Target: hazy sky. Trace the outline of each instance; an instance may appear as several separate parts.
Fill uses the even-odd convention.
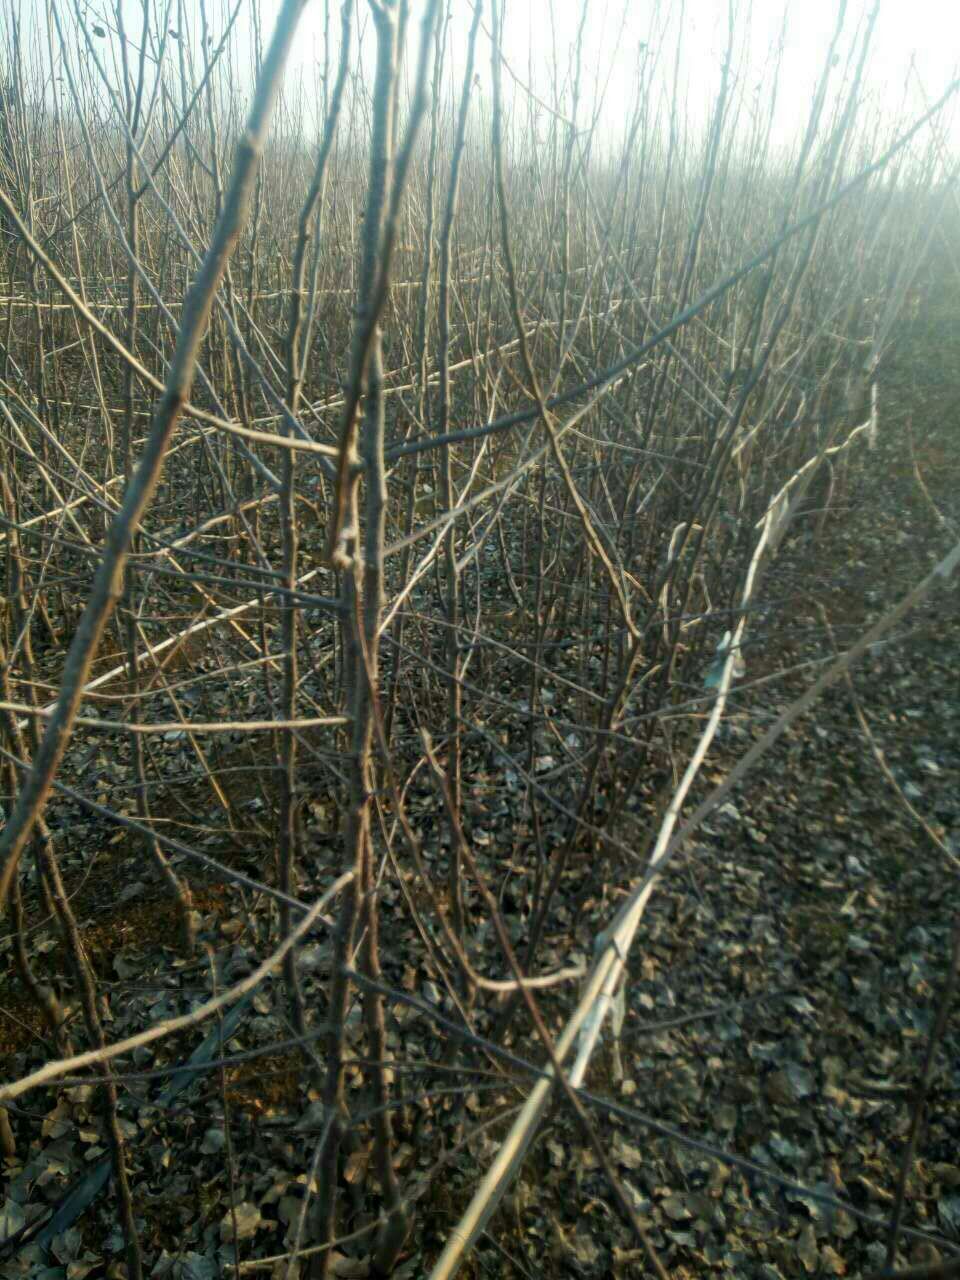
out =
[[[681,69],[684,102],[694,118],[703,115],[716,92],[727,35],[728,0],[687,0],[682,9],[678,0],[588,0],[584,34],[583,104],[579,121],[584,124],[596,95],[606,85],[604,125],[615,132],[629,108],[636,76],[638,45],[660,46],[663,84],[671,82],[676,41],[682,10],[683,46]],[[867,90],[873,102],[895,114],[904,105],[908,114],[919,114],[960,71],[960,5],[950,0],[882,0],[871,47]],[[841,8],[838,0],[735,0],[738,33],[734,57],[749,90],[764,80],[763,102],[769,85],[764,76],[770,51],[778,42],[786,11],[786,31],[774,136],[789,142],[806,123],[814,80],[818,75]],[[554,49],[560,70],[566,71],[581,19],[581,0],[507,0],[504,51],[515,73],[526,82],[531,73],[542,96],[550,95]],[[323,25],[323,5],[316,0],[307,10],[295,56],[296,64],[305,70],[319,54]],[[848,0],[840,68],[870,6],[867,0]],[[473,8],[468,0],[453,0],[453,46],[463,50]],[[478,56],[482,90],[489,91],[489,42],[482,36]],[[264,18],[273,17],[280,0],[263,0]],[[960,142],[960,130],[949,124],[949,137]],[[422,12],[422,0],[413,0],[414,19]],[[411,24],[411,40],[416,34],[416,21]]]
[[[587,122],[596,95],[606,86],[604,127],[614,132],[629,109],[637,72],[637,49],[641,42],[659,51],[663,86],[672,84],[674,52],[682,11],[683,53],[680,75],[684,104],[694,118],[703,114],[716,91],[727,33],[727,0],[650,0],[587,0],[580,123]],[[734,62],[748,91],[761,82],[764,103],[770,83],[764,72],[770,49],[777,43],[786,10],[787,20],[775,135],[788,141],[806,121],[812,89],[838,16],[841,0],[734,0],[738,18]],[[925,95],[934,100],[943,90],[960,65],[960,5],[954,0],[881,0],[867,83],[872,100],[893,112],[900,108],[908,89],[908,111],[920,113]],[[551,69],[557,65],[565,78],[581,17],[581,0],[507,0],[504,51],[514,71],[524,82],[532,75],[537,92],[552,98]],[[322,58],[324,0],[310,0],[300,26],[291,68],[313,83],[318,60]],[[452,0],[453,67],[461,63],[472,10],[470,0]],[[868,0],[847,0],[846,39],[841,46],[840,68],[868,7]],[[113,0],[79,0],[80,10],[110,29]],[[236,0],[206,0],[214,36],[223,30],[226,14]],[[249,14],[245,7],[237,24],[238,66],[243,67],[249,42]],[[489,41],[482,35],[478,52],[481,92],[489,92]],[[12,0],[19,4],[28,28],[45,9],[45,0]],[[373,42],[365,0],[357,1],[368,64]],[[264,34],[271,30],[281,0],[260,0]],[[122,0],[130,34],[138,29],[141,0]],[[415,38],[424,0],[412,0],[411,45]],[[331,26],[337,30],[339,0],[330,0]],[[199,14],[199,0],[184,0],[187,13]],[[57,0],[64,15],[74,0]],[[960,141],[960,130],[950,128],[950,139]],[[913,62],[917,75],[907,74]]]

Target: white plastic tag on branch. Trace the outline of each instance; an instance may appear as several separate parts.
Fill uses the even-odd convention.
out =
[[[867,435],[868,443],[870,450],[875,449],[878,441],[878,385],[875,379],[871,384],[871,401],[869,425]]]
[[[609,1010],[610,1016],[609,1033],[613,1051],[613,1076],[618,1082],[623,1079],[623,1070],[620,1052],[620,1038],[626,1015],[626,991],[625,984],[621,982],[615,995],[611,997],[603,992],[599,993],[587,1017],[581,1027],[578,1038],[578,1049],[591,1039],[601,1033],[600,1026],[605,1015]]]
[[[624,983],[620,982],[616,995],[612,997],[601,989],[598,993],[589,1012],[584,1019],[578,1034],[578,1052],[589,1042],[593,1041],[600,1034],[604,1017],[610,1012],[615,1038],[619,1037],[625,1014]],[[611,941],[607,931],[602,931],[594,940],[594,954],[595,960],[600,958]],[[619,954],[619,947],[614,939],[612,944]]]
[[[704,681],[704,688],[709,689],[719,688],[722,680],[729,649],[732,639],[732,633],[728,630],[717,645],[715,658],[708,671]],[[746,673],[746,666],[739,649],[734,653],[732,679],[741,679]]]
[[[612,1072],[615,1083],[620,1084],[624,1079],[624,1071],[620,1046],[620,1039],[626,1013],[626,988],[625,983],[621,983],[616,994],[613,999],[613,1007],[611,1017],[612,1059]]]
[[[626,1013],[626,989],[625,984],[621,983],[616,994],[613,999],[612,1005],[611,1026],[613,1035],[618,1041],[621,1035]]]
[[[579,1031],[578,1044],[582,1045],[586,1040],[594,1034],[596,1029],[602,1021],[606,1008],[611,1005],[610,998],[600,991],[589,1013],[585,1019]]]
[[[790,507],[789,489],[786,485],[776,497],[769,510],[769,528],[767,543],[770,555],[775,551],[785,530],[787,517]]]

